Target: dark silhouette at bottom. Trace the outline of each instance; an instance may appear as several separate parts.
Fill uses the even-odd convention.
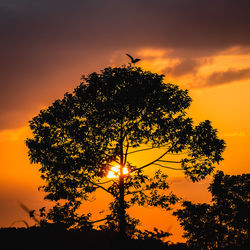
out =
[[[153,239],[143,240],[122,239],[119,233],[109,232],[105,232],[98,230],[91,230],[82,232],[74,230],[67,230],[51,225],[50,227],[44,228],[40,227],[18,228],[0,228],[1,249],[23,249],[27,250],[34,249],[49,250],[51,249],[56,250],[69,249],[104,250],[118,250],[125,249],[129,250],[136,249],[148,249],[153,250],[162,249],[188,249],[183,243],[169,245],[168,243],[163,243],[162,241]]]

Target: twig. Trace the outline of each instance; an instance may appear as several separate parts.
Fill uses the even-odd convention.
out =
[[[135,171],[140,170],[149,166],[160,160],[162,158],[168,153],[170,153],[168,152],[172,149],[170,147],[168,150],[155,160],[145,165],[134,170]]]
[[[99,188],[100,188],[109,193],[113,196],[115,195],[107,189],[100,185],[96,183],[90,181],[91,184],[97,186]]]
[[[96,223],[107,220],[107,218],[103,218],[105,219],[95,220],[97,221],[91,221],[92,224]]]
[[[102,184],[100,185],[105,184],[111,182],[113,182],[113,180],[108,180],[108,181],[95,183],[99,185]]]
[[[163,149],[167,147],[150,147],[152,148],[141,149],[130,152],[127,154],[131,154],[143,151],[155,149]]]
[[[153,165],[157,165],[164,168],[175,170],[184,170],[181,168],[176,168],[165,166],[162,165],[157,163],[153,163]]]
[[[162,160],[157,160],[160,162],[174,163],[181,163],[181,161],[176,161]]]

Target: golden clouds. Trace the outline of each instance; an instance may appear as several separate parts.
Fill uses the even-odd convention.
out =
[[[167,81],[177,82],[186,88],[203,88],[212,87],[224,84],[244,82],[246,83],[250,83],[250,49],[246,47],[241,48],[239,47],[232,47],[219,52],[204,56],[192,56],[192,51],[190,51],[185,56],[181,56],[179,51],[176,49],[160,49],[154,48],[138,49],[137,54],[143,59],[140,65],[144,68],[149,69],[166,75]]]

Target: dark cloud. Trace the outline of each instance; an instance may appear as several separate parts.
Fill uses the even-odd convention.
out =
[[[164,70],[164,73],[173,75],[174,76],[180,76],[192,73],[193,74],[195,74],[197,72],[201,65],[204,65],[205,61],[206,60],[199,60],[190,58],[188,58],[183,59],[178,63],[172,67],[170,67]]]
[[[1,106],[0,121],[5,120],[5,126],[0,123],[0,128],[11,126],[16,126],[17,122],[9,119],[7,114],[34,112],[42,104],[46,105],[60,94],[72,88],[82,73],[98,70],[109,64],[111,55],[116,51],[135,53],[139,49],[143,47],[169,48],[173,49],[183,57],[190,57],[190,59],[182,61],[175,69],[174,74],[181,75],[199,66],[193,58],[203,56],[220,51],[235,45],[249,47],[250,43],[249,25],[250,21],[250,1],[246,0],[146,0],[73,0],[0,0],[0,56],[1,60],[0,79]],[[127,58],[121,53],[121,63],[125,63]]]
[[[207,86],[214,86],[229,83],[246,79],[250,79],[250,68],[246,68],[244,69],[230,69],[226,71],[220,72],[215,72],[208,76],[203,86],[209,87]]]
[[[33,41],[48,42],[57,41],[60,45],[70,41],[71,45],[79,45],[83,43],[90,46],[101,47],[100,42],[109,47],[113,47],[147,45],[157,45],[175,47],[221,47],[230,46],[235,44],[242,45],[250,44],[250,36],[248,30],[248,25],[250,21],[250,3],[246,0],[202,0],[127,0],[128,1],[110,0],[106,1],[100,0],[78,0],[73,1],[57,0],[40,0],[35,1],[31,0],[21,1],[18,0],[14,1],[4,1],[0,6],[4,23],[4,29],[7,35],[13,37],[19,37],[18,44],[21,42],[27,43],[27,36]],[[96,38],[103,40],[95,41]],[[7,41],[10,42],[8,36]]]

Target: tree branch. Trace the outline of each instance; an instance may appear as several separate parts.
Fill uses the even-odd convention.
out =
[[[181,161],[176,161],[162,160],[157,160],[160,162],[174,163],[181,163]]]
[[[153,165],[157,165],[164,168],[175,170],[184,170],[181,168],[176,168],[165,166],[162,165],[157,163],[153,163]]]
[[[105,154],[107,157],[112,158],[112,157],[104,152],[102,153]],[[120,163],[118,161],[114,160],[114,162],[118,163],[119,165]]]
[[[108,180],[108,181],[95,183],[99,185],[101,184],[105,184],[111,182],[113,182],[113,180]]]
[[[149,148],[137,150],[130,152],[127,154],[131,154],[143,151],[155,149],[154,147],[150,148]]]
[[[103,218],[105,219],[95,220],[97,221],[91,221],[92,224],[96,223],[107,220],[107,218]]]
[[[99,188],[100,188],[109,193],[113,196],[115,195],[107,189],[100,185],[96,183],[90,181],[91,184],[97,186]]]
[[[183,155],[189,153],[187,152],[183,152],[179,153],[169,153],[172,155]]]
[[[129,145],[128,139],[127,141],[126,151],[125,154],[124,165],[125,165],[127,161],[127,158]]]
[[[150,148],[142,149],[133,151],[128,153],[129,154],[131,154],[143,151],[155,149],[163,149],[168,147],[152,147]]]
[[[125,138],[125,136],[123,134],[123,118],[121,119],[120,134],[120,142],[119,140],[120,146],[120,163],[118,164],[123,165],[123,161],[124,157],[122,156],[124,156],[123,149],[123,142]],[[120,172],[121,170],[120,174],[122,175],[122,167],[121,165]]]
[[[162,158],[168,153],[170,152],[171,148],[170,148],[159,157],[155,160],[141,167],[135,169],[134,171],[140,170],[149,166],[160,160]]]

